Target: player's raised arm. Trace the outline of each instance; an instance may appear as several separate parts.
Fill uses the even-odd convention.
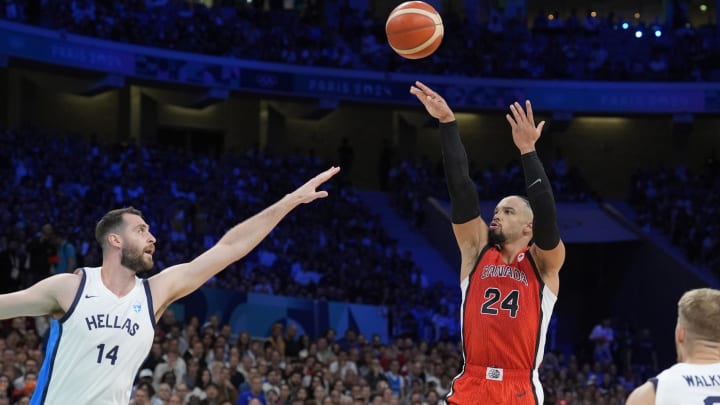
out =
[[[540,137],[545,121],[540,122],[536,127],[530,100],[525,102],[525,111],[517,101],[509,107],[512,114],[507,114],[506,118],[512,129],[513,140],[521,155],[521,160],[525,177],[527,195],[533,214],[533,237],[534,243],[531,249],[532,254],[536,258],[539,269],[542,273],[555,274],[560,270],[565,258],[565,249],[559,234],[556,209],[553,193],[550,182],[535,149],[535,144]]]
[[[478,255],[487,242],[488,234],[487,226],[480,216],[479,202],[475,186],[469,175],[469,166],[466,152],[460,138],[458,127],[453,112],[442,97],[421,82],[417,82],[409,89],[425,107],[429,114],[439,120],[442,152],[444,167],[451,203],[453,229],[461,254],[462,261],[460,279],[465,279],[471,271]]]
[[[238,224],[230,230],[219,240],[217,244],[190,262],[170,267],[151,278],[150,285],[154,301],[155,313],[159,316],[170,303],[196,290],[211,277],[246,255],[262,241],[286,215],[299,205],[311,202],[319,198],[327,197],[327,191],[320,191],[316,189],[340,171],[340,167],[332,167],[316,176],[294,191],[286,195],[278,201],[252,217]]]

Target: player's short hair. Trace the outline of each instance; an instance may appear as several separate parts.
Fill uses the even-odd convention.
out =
[[[693,339],[707,340],[715,342],[720,342],[720,290],[704,288],[690,290],[683,294],[678,303],[678,311],[679,321],[686,329]]]
[[[124,207],[126,208],[115,209],[110,211],[103,216],[98,222],[95,229],[95,237],[97,241],[104,250],[107,244],[107,235],[118,228],[119,226],[123,224],[123,214],[128,214],[140,216],[142,219],[142,212],[134,207]]]
[[[534,213],[530,204],[530,202],[528,198],[522,195],[514,194],[510,195],[508,195],[502,199],[513,197],[517,198],[524,202],[524,208],[526,208],[528,213],[529,213],[531,220],[534,216]]]

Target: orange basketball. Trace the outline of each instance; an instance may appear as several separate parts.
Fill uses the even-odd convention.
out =
[[[441,17],[432,6],[422,1],[408,1],[397,6],[390,14],[386,22],[386,31],[388,42],[392,49],[401,56],[408,59],[419,59],[430,55],[437,50],[442,40],[444,31]]]

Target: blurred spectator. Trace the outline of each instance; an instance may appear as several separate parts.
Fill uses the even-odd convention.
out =
[[[289,324],[286,329],[283,339],[285,343],[285,348],[284,355],[288,357],[298,357],[299,353],[302,348],[302,345],[300,341],[296,336],[297,332],[297,326],[293,324]]]
[[[77,267],[76,249],[72,243],[68,241],[66,236],[60,231],[56,231],[53,239],[53,243],[57,248],[57,254],[58,260],[54,270],[55,274],[73,272]]]
[[[171,386],[166,383],[162,383],[158,385],[157,390],[155,394],[151,399],[151,403],[154,405],[162,405],[169,401],[171,394]]]
[[[252,399],[256,399],[260,401],[263,405],[266,405],[265,395],[262,389],[263,383],[262,376],[257,375],[250,378],[250,386],[249,390],[241,392],[238,398],[237,405],[248,405]]]
[[[594,344],[594,358],[596,362],[604,363],[612,360],[613,358],[611,350],[614,338],[614,332],[612,326],[611,320],[608,318],[595,326],[591,332],[589,338]]]
[[[271,347],[278,350],[282,353],[286,352],[285,351],[285,342],[283,336],[283,332],[284,326],[280,323],[276,323],[272,325],[271,334],[266,341],[265,347]]]
[[[342,167],[344,172],[347,174],[351,173],[353,162],[354,164],[355,155],[354,148],[351,146],[347,137],[343,137],[337,151],[337,156],[340,167]]]
[[[54,231],[53,226],[45,223],[42,227],[40,232],[29,243],[30,267],[27,275],[28,277],[23,284],[25,288],[50,275],[52,270],[58,261],[57,248],[53,243]]]
[[[0,293],[6,293],[16,291],[20,288],[22,280],[29,270],[29,257],[23,250],[23,246],[17,239],[10,239],[5,250],[0,253]]]
[[[654,376],[659,370],[655,343],[649,330],[647,329],[642,329],[634,342],[632,350],[631,361],[632,371],[641,381]]]
[[[152,405],[150,398],[150,394],[147,388],[143,387],[138,387],[134,392],[133,398],[131,400],[131,405]]]

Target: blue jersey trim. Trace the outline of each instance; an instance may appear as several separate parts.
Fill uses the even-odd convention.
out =
[[[148,311],[152,325],[153,329],[157,328],[156,327],[156,321],[154,311],[152,296],[151,291],[148,280],[144,278],[143,283],[143,285],[145,289],[146,297],[147,297]]]
[[[87,278],[87,275],[85,269],[81,269],[82,274],[82,278],[74,299],[70,307],[64,315],[59,320],[60,324],[64,322],[70,317],[77,305],[82,295]]]
[[[46,398],[54,365],[55,356],[56,356],[62,334],[62,323],[67,320],[77,306],[85,286],[87,278],[85,269],[81,269],[82,275],[81,281],[72,303],[65,314],[58,320],[51,320],[50,331],[50,335],[48,339],[44,361],[38,376],[36,388],[30,402],[30,405],[40,405],[44,403]]]
[[[44,404],[47,394],[54,365],[55,358],[59,346],[59,342],[62,335],[62,324],[57,320],[51,320],[50,333],[46,350],[45,358],[37,379],[37,384],[29,404],[32,405],[40,405]]]

